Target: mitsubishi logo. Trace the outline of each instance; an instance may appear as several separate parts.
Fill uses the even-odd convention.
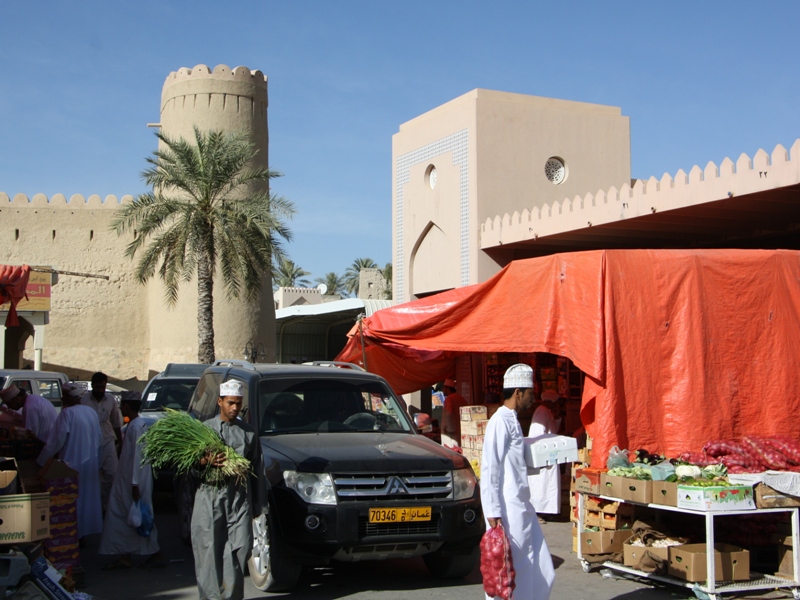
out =
[[[387,494],[391,495],[394,494],[409,494],[408,490],[404,484],[399,477],[394,476],[390,477],[388,486],[387,490]]]

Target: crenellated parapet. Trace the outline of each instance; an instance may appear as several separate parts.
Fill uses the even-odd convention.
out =
[[[34,207],[41,207],[75,209],[117,209],[123,204],[134,201],[133,195],[125,195],[120,199],[113,195],[109,195],[103,198],[95,194],[91,195],[87,198],[79,194],[74,194],[67,199],[64,194],[55,194],[49,198],[44,194],[36,194],[30,199],[24,194],[17,194],[12,197],[0,191],[0,210],[5,207],[29,208]]]
[[[207,110],[214,112],[218,116],[225,113],[248,113],[265,117],[268,104],[267,85],[267,77],[260,71],[241,66],[231,69],[225,65],[218,65],[213,70],[205,65],[198,65],[190,69],[185,67],[169,74],[163,85],[161,105],[162,121],[165,111],[189,111],[194,114]]]
[[[610,223],[651,214],[779,188],[800,183],[800,139],[797,139],[788,152],[782,145],[777,145],[771,154],[760,148],[752,158],[743,153],[736,161],[726,158],[718,165],[710,161],[703,169],[696,165],[687,173],[680,169],[673,177],[666,173],[659,179],[652,177],[615,187],[545,205],[488,219],[481,225],[481,248],[486,249],[502,245]]]

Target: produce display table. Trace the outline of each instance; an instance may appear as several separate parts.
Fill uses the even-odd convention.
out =
[[[794,598],[800,600],[800,555],[798,551],[798,533],[800,526],[799,509],[795,507],[723,511],[703,511],[680,508],[658,504],[644,504],[607,496],[577,492],[582,496],[590,496],[602,499],[655,509],[702,516],[705,517],[706,541],[707,580],[705,584],[690,582],[672,576],[649,573],[611,561],[598,564],[591,564],[584,560],[579,542],[578,547],[578,558],[582,564],[584,571],[588,572],[593,568],[604,567],[639,577],[690,588],[705,594],[712,600],[716,600],[721,594],[760,590],[772,590],[778,588],[789,588]],[[779,512],[791,512],[792,531],[793,579],[770,575],[761,575],[748,581],[732,582],[717,582],[715,577],[714,536],[714,518],[741,515],[754,515]],[[580,535],[584,528],[584,502],[578,501],[578,530]]]

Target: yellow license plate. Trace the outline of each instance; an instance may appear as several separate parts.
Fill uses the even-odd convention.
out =
[[[421,521],[431,521],[432,508],[428,506],[426,507],[381,508],[373,508],[369,509],[369,523],[391,523]]]

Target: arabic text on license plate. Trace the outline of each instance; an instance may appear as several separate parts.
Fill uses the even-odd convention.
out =
[[[420,521],[430,521],[432,512],[431,507],[405,507],[401,508],[373,508],[369,509],[369,523],[390,523]]]

